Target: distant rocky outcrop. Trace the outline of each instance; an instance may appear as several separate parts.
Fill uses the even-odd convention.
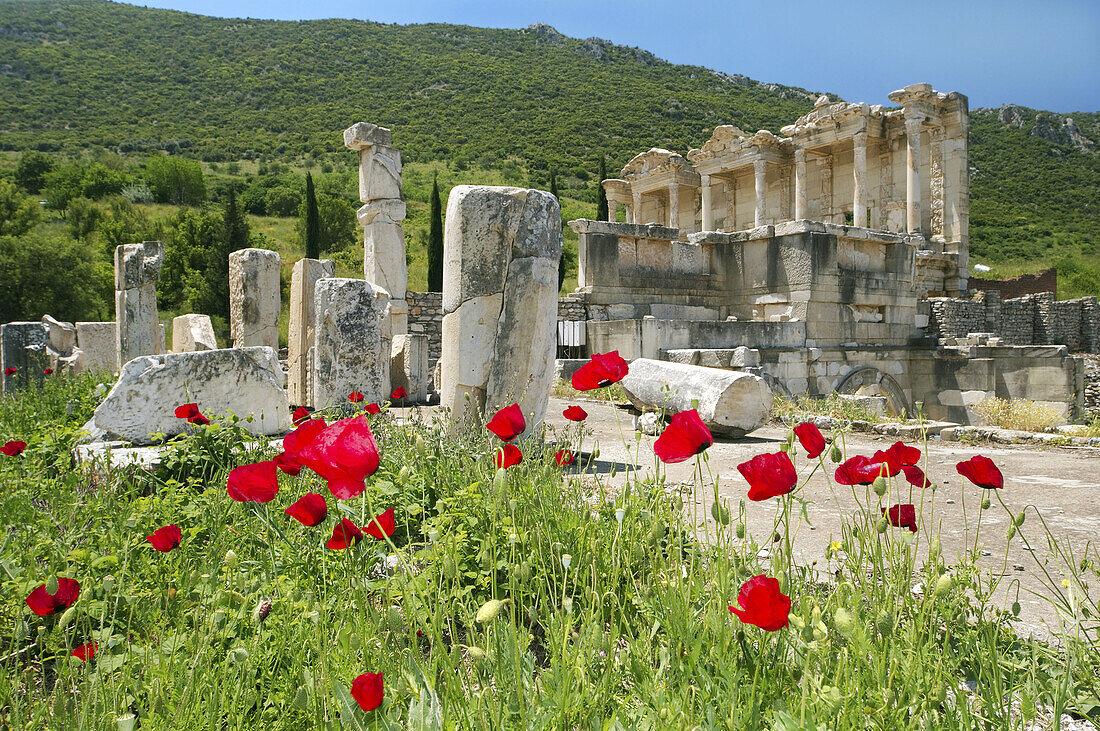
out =
[[[995,113],[1000,121],[1007,126],[1027,130],[1029,134],[1052,144],[1068,146],[1084,153],[1095,153],[1097,149],[1096,142],[1082,131],[1072,116],[1043,111],[1037,111],[1016,105],[1008,104],[996,109],[979,109],[975,112]],[[1100,129],[1093,129],[1093,134],[1100,137]]]

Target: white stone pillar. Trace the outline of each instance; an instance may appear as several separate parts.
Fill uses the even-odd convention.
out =
[[[737,182],[735,177],[731,177],[726,185],[727,201],[727,213],[724,222],[724,231],[737,231],[736,211],[737,199]]]
[[[808,215],[806,165],[805,150],[797,147],[794,151],[794,175],[795,193],[794,191],[795,204],[794,219],[799,220],[806,219]]]
[[[641,199],[642,197],[640,192],[633,192],[633,210],[632,223],[639,224],[643,223],[642,218],[642,203]]]
[[[359,390],[367,402],[379,402],[390,394],[390,365],[392,336],[387,310],[390,298],[386,291],[366,280],[323,277],[314,282],[314,344],[310,371],[312,382],[310,393],[315,407],[322,408],[345,402],[349,393]]]
[[[289,402],[295,406],[314,406],[311,393],[312,381],[310,370],[315,342],[315,322],[316,318],[315,285],[319,279],[333,277],[335,273],[335,262],[331,260],[320,260],[304,258],[295,263],[292,272],[288,332],[288,368],[287,389]]]
[[[713,230],[712,194],[711,189],[710,176],[706,174],[701,174],[701,202],[702,208],[701,212],[702,220],[702,231],[708,231]]]
[[[608,198],[608,222],[617,222],[617,215],[618,205],[617,201]]]
[[[624,204],[624,223],[632,223],[635,221],[634,217],[634,213],[635,209],[633,205],[629,204]]]
[[[866,187],[867,165],[867,132],[858,132],[853,137],[854,147],[853,170],[853,222],[856,227],[867,227],[867,206]]]
[[[921,156],[920,141],[921,119],[914,117],[905,118],[905,125],[907,141],[906,196],[906,228],[908,232],[921,232],[921,187],[920,164]]]
[[[672,228],[679,228],[679,185],[676,181],[669,184],[669,226]]]
[[[229,253],[230,333],[234,347],[265,346],[279,350],[278,322],[281,309],[280,277],[281,259],[277,252],[254,248],[249,248]]]
[[[115,292],[117,333],[116,348],[118,369],[134,358],[158,353],[159,323],[156,296],[156,285],[165,256],[165,248],[160,241],[148,241],[140,244],[129,244],[117,246],[115,252]]]
[[[765,225],[766,203],[766,162],[763,158],[754,160],[755,200],[755,211],[754,226],[759,227]]]

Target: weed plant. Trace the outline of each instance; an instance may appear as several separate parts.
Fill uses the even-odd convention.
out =
[[[900,481],[850,489],[859,509],[845,516],[842,534],[814,568],[792,562],[791,523],[798,519],[798,491],[776,498],[773,534],[746,535],[743,505],[718,502],[705,539],[660,470],[630,474],[622,491],[603,491],[575,465],[564,473],[542,443],[521,442],[524,460],[506,471],[492,468],[496,439],[480,428],[452,434],[423,416],[400,423],[386,410],[370,419],[383,459],[361,498],[336,503],[313,472],[281,477],[280,493],[270,504],[241,504],[226,496],[226,475],[232,467],[276,454],[235,424],[208,425],[170,443],[168,456],[156,471],[69,464],[78,429],[98,400],[94,378],[66,378],[0,400],[1,435],[29,443],[22,456],[0,460],[0,580],[0,727],[50,729],[680,728],[775,729],[1022,728],[1034,720],[1072,713],[1097,719],[1100,670],[1096,602],[1087,588],[1097,575],[1097,551],[1081,557],[1053,538],[1033,510],[1011,515],[1011,530],[1037,548],[1048,600],[1068,629],[1054,644],[1024,638],[1014,630],[1016,608],[993,605],[1002,572],[981,571],[976,563],[980,517],[972,516],[974,548],[957,557],[943,556],[932,517],[945,488],[920,490]],[[792,601],[788,626],[772,633],[742,622],[729,612],[744,581],[761,573],[775,578]],[[388,507],[396,508],[394,535],[337,552],[324,546],[333,523],[345,516],[361,525]],[[33,589],[56,575],[79,580],[80,598],[65,612],[39,618],[23,601]],[[323,493],[330,506],[328,521],[309,529],[287,518],[282,510],[308,491]],[[364,713],[347,690],[363,671],[383,672],[385,697],[380,708]],[[897,502],[917,503],[917,532],[892,527],[879,509]],[[178,549],[155,552],[144,537],[172,522],[183,530]],[[800,485],[830,461],[799,456],[791,440]],[[697,489],[711,489],[705,451],[696,462]],[[85,662],[70,653],[90,641],[99,651]],[[988,510],[1009,510],[995,489]]]

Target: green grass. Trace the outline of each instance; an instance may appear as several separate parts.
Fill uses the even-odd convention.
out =
[[[662,479],[635,479],[616,497],[601,496],[553,464],[550,448],[524,442],[525,460],[511,470],[494,472],[490,458],[494,440],[482,429],[448,435],[441,426],[373,418],[383,460],[362,498],[335,504],[316,475],[283,476],[277,498],[256,510],[226,497],[228,469],[274,453],[250,451],[239,425],[216,424],[177,439],[158,471],[72,469],[69,456],[76,429],[95,406],[94,377],[50,380],[43,389],[0,399],[0,434],[30,443],[22,457],[0,460],[0,587],[0,726],[15,728],[114,728],[132,712],[145,728],[309,729],[332,728],[1017,728],[1043,708],[1095,714],[1100,670],[1094,619],[1098,610],[1081,573],[1095,574],[1095,550],[1064,567],[1067,589],[1052,580],[1048,600],[1085,623],[1055,648],[1013,633],[1013,612],[992,605],[1000,574],[979,571],[970,552],[954,561],[942,555],[929,521],[915,534],[885,526],[877,506],[905,499],[900,485],[882,496],[857,487],[859,509],[846,515],[842,533],[818,562],[830,583],[790,559],[798,495],[775,500],[779,543],[765,537],[770,556],[745,532],[737,505],[721,505],[705,542]],[[793,602],[789,626],[774,633],[741,623],[728,612],[746,578],[759,574],[775,575]],[[370,539],[345,552],[323,548],[337,517],[361,523],[390,506],[396,509],[397,532],[385,543]],[[81,596],[66,613],[40,619],[29,612],[22,598],[53,575],[78,579]],[[308,489],[327,496],[331,515],[320,527],[304,528],[283,515],[283,509]],[[380,709],[364,714],[346,696],[352,679],[364,672],[384,672],[385,700]],[[163,555],[152,550],[143,537],[169,522],[183,529],[180,548]],[[71,647],[97,640],[100,652],[87,664],[69,657]],[[506,601],[498,617],[479,623],[477,611],[493,598]],[[937,494],[915,495],[920,516],[935,515]],[[1019,533],[1041,542],[1040,521],[1032,517]],[[804,479],[815,465],[796,457]],[[256,608],[271,601],[266,619]]]
[[[786,423],[806,415],[824,416],[847,421],[884,422],[894,420],[890,417],[881,415],[874,411],[861,406],[851,400],[845,399],[834,393],[821,398],[808,396],[790,397],[775,394],[772,413],[773,419]]]

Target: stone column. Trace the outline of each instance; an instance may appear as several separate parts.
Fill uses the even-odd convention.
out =
[[[508,187],[456,186],[449,195],[445,225],[443,298],[443,349],[440,368],[441,407],[449,408],[457,425],[475,411],[490,411],[518,401],[531,431],[544,419],[554,370],[557,311],[557,273],[562,243],[560,208],[556,198],[543,191]]]
[[[808,218],[806,164],[805,149],[799,147],[794,150],[794,183],[795,187],[794,198],[794,219],[799,220]]]
[[[713,220],[711,181],[709,174],[701,174],[701,205],[702,231],[710,231],[714,229]]]
[[[833,193],[833,171],[834,155],[828,154],[819,159],[820,165],[820,186],[821,190],[820,221],[833,223],[834,200]]]
[[[642,218],[642,197],[640,192],[633,192],[633,212],[632,223],[639,224],[643,223]]]
[[[737,203],[737,183],[736,178],[731,176],[726,186],[727,196],[727,215],[724,224],[724,231],[737,231],[736,209]]]
[[[679,228],[679,185],[676,181],[669,184],[669,226],[672,228]]]
[[[291,281],[288,338],[288,376],[287,383],[288,399],[293,406],[314,406],[310,391],[312,383],[310,369],[315,341],[316,304],[315,297],[316,282],[320,279],[334,277],[336,264],[331,260],[302,259],[294,264]]]
[[[767,165],[765,159],[756,159],[753,164],[754,168],[755,200],[755,209],[754,226],[759,227],[765,225],[766,207],[766,171]]]
[[[380,402],[390,395],[390,364],[392,340],[387,313],[389,297],[385,290],[365,280],[324,277],[315,282],[314,344],[311,394],[316,408],[323,408],[344,402],[352,391],[361,391],[366,402]]]
[[[617,222],[617,215],[618,205],[617,201],[608,198],[608,222]]]
[[[944,130],[942,125],[929,129],[930,155],[929,181],[930,192],[929,209],[929,235],[934,236],[938,235],[945,238],[945,189],[944,158],[945,146]]]
[[[406,300],[407,274],[405,239],[402,222],[406,215],[406,206],[403,198],[401,175],[402,165],[400,151],[392,147],[391,130],[362,121],[344,131],[344,145],[359,152],[359,174],[360,200],[365,204],[357,213],[357,218],[364,231],[364,278],[388,292],[390,296],[388,316],[392,333],[406,333],[408,326],[408,308]]]
[[[115,290],[117,337],[116,345],[117,359],[116,367],[120,370],[124,364],[136,357],[155,354],[158,350],[159,324],[155,288],[165,256],[164,245],[158,241],[148,241],[140,244],[129,244],[117,246],[115,252]]]
[[[42,322],[12,322],[0,325],[0,387],[4,393],[35,383],[41,383],[47,363],[46,352],[46,329]],[[15,369],[10,374],[7,369]]]
[[[857,132],[853,138],[854,148],[853,171],[853,224],[858,227],[867,227],[867,201],[866,188],[867,166],[867,132]]]
[[[915,117],[907,117],[904,122],[906,131],[907,145],[906,190],[906,231],[919,233],[921,229],[921,184],[920,167],[921,155],[920,142],[921,120]]]
[[[266,346],[278,350],[279,344],[278,322],[281,309],[280,279],[281,257],[277,252],[261,249],[249,248],[229,253],[230,334],[234,347]]]

